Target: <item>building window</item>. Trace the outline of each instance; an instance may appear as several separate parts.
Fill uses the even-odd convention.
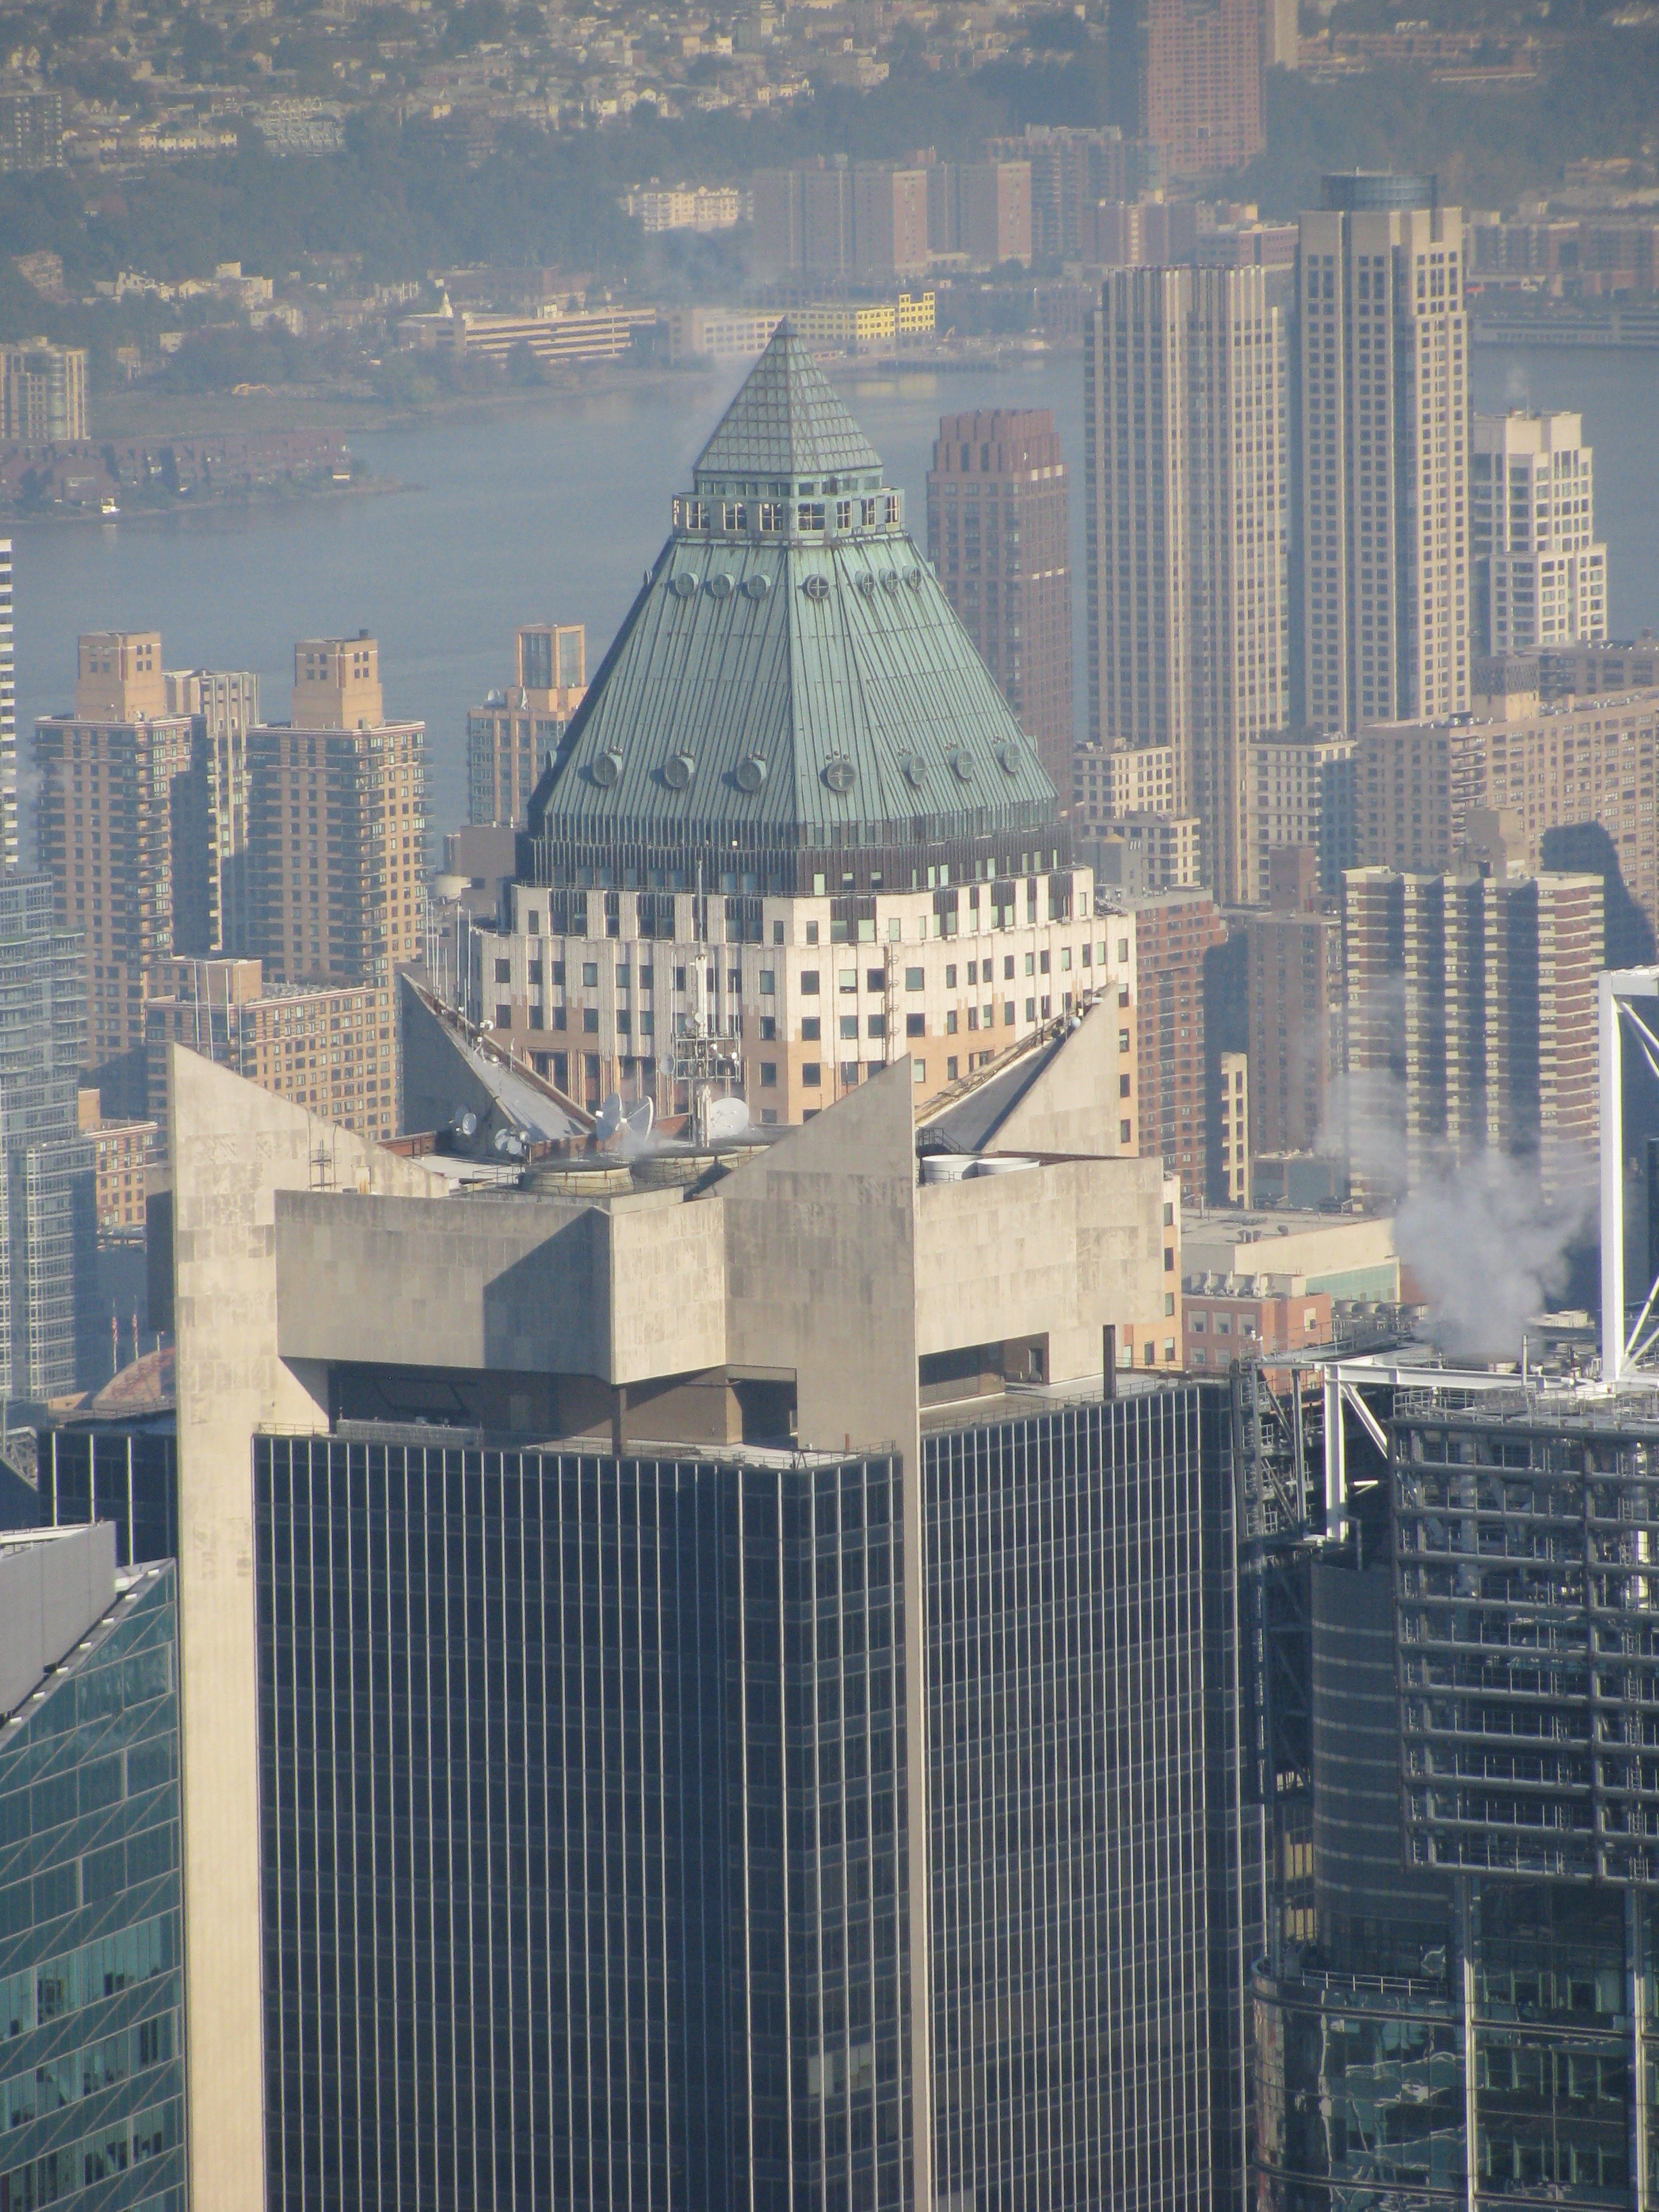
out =
[[[884,1014],[876,1013],[867,1017],[867,1036],[872,1038],[884,1038],[886,1035],[886,1022]]]
[[[956,1009],[947,1011],[945,1019],[945,1034],[950,1035],[957,1035],[958,1030],[958,1015]]]
[[[777,1071],[776,1063],[768,1062],[761,1064],[761,1087],[777,1087]]]
[[[946,1062],[947,1081],[955,1082],[958,1078],[958,1060],[955,1057],[948,1057]]]
[[[907,1014],[906,1018],[906,1036],[910,1037],[921,1037],[926,1035],[925,1017],[921,1014]]]
[[[905,987],[908,992],[921,992],[925,986],[925,971],[920,968],[907,968],[905,974]]]
[[[817,1042],[821,1040],[821,1019],[816,1016],[803,1018],[801,1025],[801,1035],[803,1042]]]
[[[597,1034],[599,1030],[599,1016],[596,1009],[588,1008],[583,1010],[583,1030],[586,1034]]]
[[[498,1004],[495,1010],[495,1026],[500,1029],[510,1029],[512,1023],[512,1010],[510,1006]]]
[[[1127,1099],[1131,1095],[1131,1078],[1126,1073],[1119,1078],[1120,1097]]]
[[[498,958],[494,963],[495,980],[498,982],[510,982],[512,970],[510,959]]]
[[[821,1065],[817,1063],[805,1063],[802,1068],[802,1083],[805,1088],[821,1088]]]
[[[841,1016],[839,1023],[839,1035],[843,1041],[856,1040],[858,1034],[857,1016]]]
[[[582,971],[582,981],[584,988],[598,988],[598,963],[590,962],[583,963]]]
[[[808,970],[802,973],[800,980],[800,989],[803,995],[818,995],[820,989],[820,971]]]

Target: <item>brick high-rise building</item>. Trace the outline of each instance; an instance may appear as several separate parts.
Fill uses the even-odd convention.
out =
[[[1596,875],[1447,876],[1362,867],[1346,878],[1344,924],[1351,1163],[1356,1182],[1370,1194],[1397,1197],[1425,1177],[1491,1149],[1536,1161],[1545,1182],[1553,1179],[1563,1147],[1593,1161],[1597,1144],[1596,977],[1604,962],[1603,881]]]
[[[859,163],[853,171],[854,273],[863,278],[925,271],[928,264],[928,172],[926,167],[898,167],[878,163]]]
[[[1288,474],[1285,336],[1263,271],[1146,268],[1112,271],[1085,331],[1085,439],[1091,733],[1098,743],[1172,748],[1176,775],[1170,811],[1201,818],[1210,880],[1224,904],[1258,897],[1248,748],[1286,726],[1290,711]]]
[[[1136,0],[1134,20],[1138,133],[1162,148],[1173,176],[1195,178],[1235,170],[1255,160],[1265,143],[1261,103],[1262,70],[1261,0]]]
[[[467,721],[469,823],[473,825],[524,824],[532,793],[583,696],[586,684],[584,625],[528,625],[515,632],[514,681],[504,690],[492,692],[483,706],[470,710]]]
[[[297,647],[291,724],[263,726],[251,733],[249,833],[252,941],[248,949],[278,981],[388,986],[398,966],[421,954],[426,830],[424,724],[385,720],[376,641],[363,632],[351,639],[301,641]]]
[[[1057,259],[1092,258],[1093,212],[1100,203],[1136,203],[1142,193],[1160,189],[1165,180],[1162,149],[1125,135],[1115,125],[1093,129],[1027,124],[1024,135],[988,140],[985,150],[988,161],[1024,161],[1030,170],[1031,243],[1036,252]]]
[[[928,553],[951,603],[1041,757],[1044,768],[1063,799],[1072,793],[1073,745],[1070,543],[1066,471],[1051,411],[1034,410],[966,413],[942,417],[927,480]]]
[[[928,244],[932,252],[962,252],[974,264],[992,268],[1011,262],[1030,262],[1033,250],[1032,172],[1029,160],[1001,156],[971,164],[933,163],[927,169]]]
[[[1166,1173],[1180,1177],[1183,1203],[1196,1206],[1208,1192],[1205,1030],[1205,959],[1211,948],[1226,943],[1227,929],[1213,900],[1203,890],[1176,890],[1128,903],[1134,916],[1141,1156],[1163,1158]]]
[[[191,716],[168,713],[159,634],[110,632],[82,636],[75,711],[37,721],[34,753],[41,782],[36,826],[39,869],[52,879],[58,925],[84,933],[89,1020],[88,1064],[101,1084],[106,1111],[141,1112],[144,1001],[164,963],[178,953],[204,953],[208,948],[208,835],[204,782]]]
[[[1343,969],[1340,920],[1321,907],[1319,856],[1315,848],[1280,848],[1270,854],[1269,908],[1251,914],[1247,926],[1250,1133],[1255,1151],[1276,1154],[1315,1151],[1326,1124],[1333,1086],[1342,1072]]]
[[[167,1048],[176,1042],[231,1070],[272,1095],[306,1107],[325,1122],[374,1138],[390,1134],[398,1127],[399,1061],[393,981],[313,987],[265,983],[258,959],[178,960],[146,1008],[148,1085],[151,1114],[163,1128],[167,1122]]]
[[[1438,206],[1431,179],[1359,174],[1326,178],[1322,210],[1301,216],[1297,281],[1300,326],[1304,586],[1300,721],[1317,731],[1351,735],[1366,722],[1462,713],[1470,706],[1471,556],[1469,533],[1470,328],[1464,293],[1463,222],[1459,209]]]

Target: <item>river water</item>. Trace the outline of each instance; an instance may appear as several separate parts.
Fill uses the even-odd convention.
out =
[[[592,672],[668,530],[668,505],[740,377],[736,370],[721,384],[695,379],[477,419],[352,434],[351,447],[378,477],[408,487],[396,495],[84,526],[15,527],[18,728],[26,774],[33,718],[71,702],[77,633],[101,628],[159,629],[167,665],[252,667],[259,672],[265,713],[286,714],[295,638],[368,629],[379,637],[388,712],[426,719],[431,738],[434,827],[464,820],[465,709],[508,678],[512,630],[525,622],[586,622]],[[1653,354],[1483,349],[1476,362],[1479,404],[1577,407],[1595,448],[1597,524],[1608,546],[1613,634],[1659,626],[1659,443],[1652,435]],[[1073,473],[1074,685],[1080,723],[1086,690],[1083,656],[1082,365],[1075,353],[950,373],[870,371],[839,386],[908,498],[913,531],[925,541],[925,478],[940,412],[998,406],[1051,407]]]

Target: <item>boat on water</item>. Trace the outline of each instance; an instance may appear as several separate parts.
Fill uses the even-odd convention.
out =
[[[120,509],[117,500],[112,496],[106,496],[100,502],[100,516],[103,520],[113,520],[119,518]]]

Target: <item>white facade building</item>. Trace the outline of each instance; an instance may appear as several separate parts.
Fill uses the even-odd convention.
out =
[[[1517,409],[1502,416],[1475,415],[1471,539],[1474,566],[1474,623],[1477,650],[1495,657],[1531,653],[1543,648],[1601,641],[1607,637],[1607,555],[1594,530],[1592,448],[1583,442],[1581,416],[1569,412],[1534,413]]]

